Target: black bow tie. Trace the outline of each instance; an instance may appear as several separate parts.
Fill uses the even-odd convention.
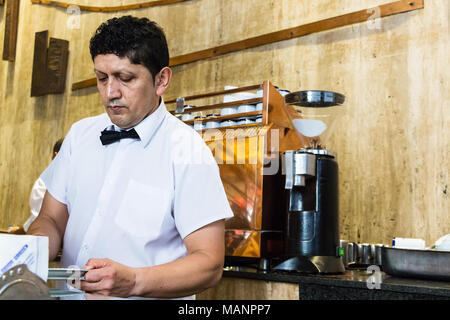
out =
[[[128,131],[122,131],[106,130],[105,128],[105,130],[101,132],[101,134],[100,139],[103,145],[105,145],[113,143],[120,140],[120,139],[127,138],[140,139],[139,135],[138,134],[135,130],[136,129],[132,129]]]

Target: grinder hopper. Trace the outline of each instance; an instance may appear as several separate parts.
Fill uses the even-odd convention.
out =
[[[342,114],[342,105],[346,98],[341,94],[328,91],[310,90],[308,91],[301,91],[292,93],[285,96],[286,107],[291,110],[287,113],[298,135],[304,140],[304,136],[308,138],[305,147],[308,149],[327,149],[329,146],[329,139],[333,131],[336,121]],[[293,108],[297,112],[291,112]]]

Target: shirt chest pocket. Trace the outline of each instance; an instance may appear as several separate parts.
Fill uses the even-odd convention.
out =
[[[157,238],[161,231],[164,218],[170,209],[169,194],[162,189],[147,185],[134,180],[130,180],[124,194],[123,198],[116,215],[115,222],[119,227],[131,235],[139,237],[144,237],[148,240]]]

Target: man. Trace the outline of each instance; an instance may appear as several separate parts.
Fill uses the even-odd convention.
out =
[[[75,265],[88,269],[80,288],[85,292],[118,297],[137,297],[164,298],[187,297],[215,285],[221,277],[224,257],[224,219],[233,216],[220,179],[218,168],[209,149],[196,132],[167,112],[161,97],[169,85],[172,73],[168,67],[169,57],[166,40],[163,32],[155,23],[148,20],[127,16],[109,20],[98,28],[90,43],[90,49],[100,95],[107,114],[81,120],[73,125],[66,137],[58,155],[42,176],[48,191],[45,196],[40,215],[30,227],[29,234],[49,236],[50,258],[54,258],[64,241],[61,263],[63,267]],[[192,149],[202,154],[202,161],[190,161]]]

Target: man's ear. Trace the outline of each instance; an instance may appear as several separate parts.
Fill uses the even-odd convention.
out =
[[[168,67],[164,67],[155,77],[155,85],[156,93],[158,96],[162,96],[167,89],[170,83],[172,75],[172,70]]]

